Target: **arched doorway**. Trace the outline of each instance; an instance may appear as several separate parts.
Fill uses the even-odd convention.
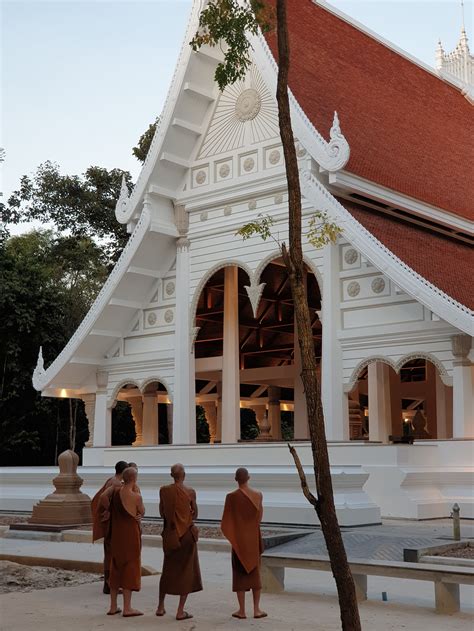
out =
[[[277,440],[307,437],[306,407],[300,376],[299,344],[295,331],[293,302],[286,269],[281,259],[277,258],[265,267],[259,280],[264,286],[255,315],[245,287],[250,285],[247,272],[237,267],[221,269],[209,279],[198,300],[195,325],[199,328],[195,343],[197,403],[204,408],[209,427],[212,442],[233,442],[244,439]],[[306,268],[307,296],[311,314],[316,357],[321,358],[322,329],[320,320],[321,296],[317,281],[310,269]],[[231,416],[230,431],[225,430]]]
[[[136,446],[143,446],[154,445],[171,442],[172,431],[172,406],[165,386],[157,380],[146,382],[141,391],[136,383],[129,383],[122,386],[116,396],[116,403],[112,413],[112,431],[119,443],[113,440],[112,444],[132,444]]]
[[[395,441],[408,437],[422,439],[452,437],[452,388],[444,384],[435,365],[425,357],[410,359],[402,364],[397,373],[392,366],[381,358],[370,362],[361,369],[356,383],[349,396],[350,439],[366,439],[385,442],[391,437]]]

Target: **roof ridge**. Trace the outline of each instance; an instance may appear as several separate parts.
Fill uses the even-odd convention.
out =
[[[313,4],[327,11],[348,24],[400,56],[449,86],[462,93],[462,88],[455,79],[451,80],[451,78],[440,74],[433,65],[433,68],[428,64],[381,35],[364,24],[331,4],[326,0],[310,0]]]

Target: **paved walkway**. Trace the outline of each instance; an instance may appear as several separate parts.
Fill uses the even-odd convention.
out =
[[[328,573],[289,570],[286,574],[287,593],[275,595],[263,595],[262,604],[271,617],[260,621],[249,619],[244,622],[229,618],[236,606],[230,588],[230,559],[228,554],[219,552],[201,552],[200,557],[205,587],[203,592],[190,597],[188,609],[195,615],[194,619],[185,623],[177,622],[172,616],[177,598],[171,598],[167,606],[170,614],[163,619],[154,617],[159,577],[155,576],[144,577],[142,591],[135,597],[135,605],[147,613],[139,619],[108,618],[105,614],[109,599],[101,593],[101,584],[97,583],[23,593],[13,593],[0,596],[0,631],[106,631],[110,629],[153,629],[200,630],[205,631],[249,628],[253,630],[287,631],[330,631],[340,629],[338,606],[334,581]],[[474,588],[461,586],[462,613],[451,616],[442,616],[434,613],[433,584],[419,581],[404,581],[379,577],[369,578],[368,591],[369,601],[362,604],[360,608],[364,631],[398,631],[404,629],[411,631],[472,631]],[[77,558],[100,561],[101,557],[101,545],[6,539],[0,539],[3,552],[59,558]],[[143,563],[160,569],[162,560],[162,550],[157,548],[143,548]],[[381,594],[384,590],[388,595],[388,602],[382,602]]]

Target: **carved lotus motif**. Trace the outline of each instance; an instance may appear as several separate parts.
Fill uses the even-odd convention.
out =
[[[371,287],[372,291],[377,294],[381,293],[385,288],[385,281],[382,277],[378,277],[372,280]]]
[[[222,164],[219,169],[219,173],[220,177],[225,178],[226,178],[229,176],[230,172],[230,166],[227,164]]]
[[[236,100],[235,111],[236,116],[239,121],[244,122],[254,119],[259,113],[261,106],[261,98],[258,92],[254,88],[250,88],[243,91]]]
[[[269,160],[270,164],[275,165],[280,161],[280,151],[275,149],[276,150],[272,150],[269,155]]]
[[[155,312],[150,312],[147,317],[148,324],[152,326],[156,324],[157,320],[157,316]]]
[[[357,260],[358,256],[356,249],[351,248],[345,251],[344,258],[345,262],[350,265],[354,264]]]
[[[352,281],[348,284],[347,289],[347,294],[351,297],[356,297],[360,292],[360,286],[358,282],[356,281]]]
[[[173,294],[175,290],[175,283],[172,281],[171,281],[166,284],[165,289],[166,294],[169,296],[173,295]]]
[[[165,322],[169,324],[170,323],[173,321],[174,317],[174,315],[173,310],[169,309],[167,311],[166,309],[164,316]]]
[[[196,177],[196,183],[200,185],[204,184],[204,183],[206,180],[206,172],[202,170],[201,170],[197,172]]]
[[[253,158],[249,157],[248,157],[244,160],[243,165],[243,167],[244,171],[248,172],[252,171],[255,165],[255,162]]]

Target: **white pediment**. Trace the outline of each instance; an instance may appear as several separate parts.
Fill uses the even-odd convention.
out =
[[[245,79],[227,87],[220,95],[198,154],[198,159],[202,159],[236,150],[279,137],[278,114],[276,100],[270,93],[257,68],[254,64],[249,71]]]

